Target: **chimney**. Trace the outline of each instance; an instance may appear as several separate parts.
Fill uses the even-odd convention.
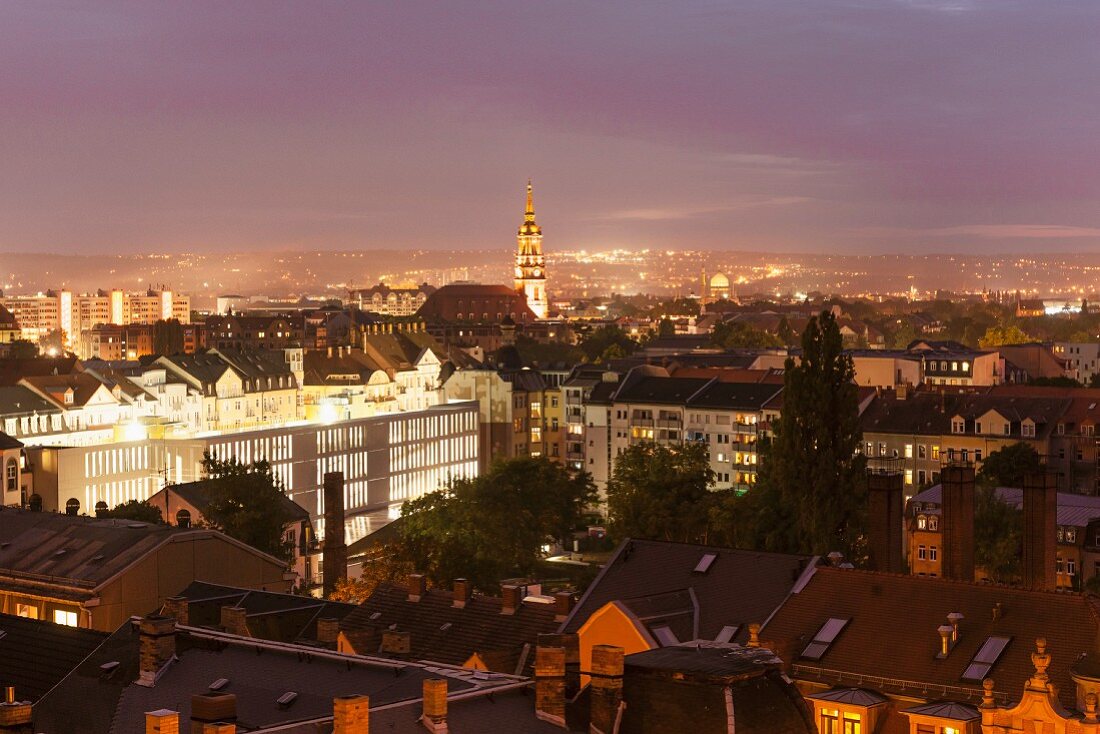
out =
[[[597,645],[592,648],[591,671],[591,707],[590,714],[591,726],[590,730],[592,734],[612,734],[616,727],[622,695],[624,663],[624,648],[607,645]]]
[[[759,634],[761,627],[760,623],[750,623],[748,626],[749,638],[746,643],[746,647],[755,648],[761,647],[761,644]]]
[[[202,726],[202,734],[236,734],[237,730],[236,724],[224,722],[217,722],[213,723],[207,723]]]
[[[231,731],[235,731],[235,723],[237,719],[236,695],[217,691],[208,692],[191,696],[191,734],[207,734],[207,726],[213,724],[227,724],[234,727]]]
[[[1025,474],[1023,485],[1023,535],[1022,580],[1025,588],[1037,590],[1056,590],[1055,572],[1057,551],[1056,544],[1057,510],[1057,476],[1050,472]]]
[[[247,611],[241,607],[225,605],[220,608],[220,625],[229,633],[245,637],[251,637],[247,621]]]
[[[336,649],[339,632],[339,619],[328,617],[317,619],[317,625],[316,636],[317,642],[322,644],[330,649]]]
[[[453,588],[453,606],[457,608],[465,608],[471,597],[471,586],[467,579],[464,578],[454,579]]]
[[[175,619],[156,615],[152,615],[141,619],[139,626],[139,676],[137,683],[151,688],[167,664],[174,658],[176,650],[175,639]]]
[[[974,469],[968,466],[946,465],[941,474],[942,499],[941,503],[942,513],[941,523],[942,541],[942,573],[945,578],[969,582],[974,582],[974,548],[975,478]]]
[[[552,648],[559,647],[565,649],[565,695],[567,700],[572,700],[581,689],[580,680],[581,673],[579,636],[575,633],[544,633],[538,635],[537,646]]]
[[[535,674],[536,683],[535,688],[536,701],[535,706],[536,718],[564,727],[565,719],[565,709],[566,651],[564,647],[556,647],[544,646],[540,644],[536,649]]]
[[[831,566],[836,567],[840,567],[844,560],[844,555],[839,551],[834,550],[827,554],[826,558]]]
[[[418,602],[422,599],[426,592],[426,577],[422,574],[410,574],[408,577],[408,602]]]
[[[949,625],[945,625],[938,626],[937,631],[941,640],[941,648],[937,658],[946,658],[948,655],[952,647],[952,639],[953,628]]]
[[[189,624],[189,603],[187,597],[177,596],[167,597],[162,609],[162,616],[170,617],[176,620],[176,624],[185,626]]]
[[[872,570],[893,573],[903,573],[903,533],[904,529],[903,508],[903,476],[899,471],[890,473],[872,473],[868,475],[868,510],[869,514],[868,531],[870,566]]]
[[[333,734],[369,734],[369,697],[365,695],[349,695],[335,698],[333,702]]]
[[[423,683],[422,691],[423,713],[421,720],[428,731],[434,734],[444,734],[448,733],[447,716],[448,703],[447,698],[447,681],[443,679],[425,679]]]
[[[384,654],[397,655],[406,655],[410,653],[411,649],[411,636],[410,632],[393,630],[384,630],[382,634],[382,639],[380,648],[380,652]]]
[[[502,594],[501,615],[514,615],[521,605],[524,594],[524,588],[520,586],[512,584],[502,585]]]
[[[564,621],[572,611],[575,601],[575,595],[571,592],[562,591],[554,594],[555,616],[555,621]]]
[[[179,713],[166,709],[161,709],[154,711],[145,713],[145,734],[179,734]]]
[[[322,562],[323,596],[327,598],[333,593],[338,582],[347,578],[347,549],[345,531],[344,478],[343,472],[325,472],[323,479],[323,488],[325,531]]]
[[[947,615],[948,624],[952,627],[952,633],[951,638],[952,646],[959,641],[959,624],[962,619],[964,619],[964,614],[957,612],[952,612]]]
[[[992,617],[993,621],[997,621],[1004,616],[1004,606],[1002,602],[996,602],[993,606],[992,613]]]
[[[0,703],[0,732],[23,732],[32,724],[32,704],[28,701],[21,702],[15,700],[15,688],[10,686],[5,688],[5,697],[3,703]]]

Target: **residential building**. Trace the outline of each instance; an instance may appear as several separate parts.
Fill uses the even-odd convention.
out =
[[[193,580],[201,579],[243,587],[285,590],[288,585],[285,564],[216,531],[196,528],[186,529],[122,520],[110,520],[5,508],[0,526],[0,611],[6,614],[48,620],[68,626],[112,631],[130,617],[158,607]]]
[[[410,287],[395,287],[381,283],[366,289],[349,290],[348,304],[353,304],[360,310],[388,316],[397,316],[402,317],[414,315],[436,289],[426,283]]]
[[[586,453],[587,414],[589,402],[594,388],[602,383],[613,383],[618,381],[619,375],[600,366],[586,365],[577,365],[563,382],[561,388],[564,417],[564,454],[567,465],[576,470],[587,470]],[[593,412],[606,409],[593,406]],[[592,433],[596,433],[593,425]]]
[[[1071,378],[1087,386],[1091,385],[1094,376],[1100,372],[1100,343],[1094,342],[1058,342],[1053,345],[1053,353],[1055,357],[1064,361],[1064,376]]]
[[[450,590],[427,588],[424,576],[413,574],[406,585],[383,583],[353,612],[341,619],[337,650],[363,655],[399,656],[403,659],[427,659],[455,666],[518,675],[531,671],[535,662],[532,652],[540,636],[554,632],[571,606],[571,594],[565,593],[558,597],[543,597],[539,586],[502,585],[500,597],[473,593],[472,583],[464,579],[457,579]],[[383,636],[395,633],[402,637],[400,652],[387,651]]]
[[[212,315],[207,318],[205,323],[206,345],[219,350],[283,350],[303,347],[303,327],[300,318],[286,315],[245,315],[229,313]]]

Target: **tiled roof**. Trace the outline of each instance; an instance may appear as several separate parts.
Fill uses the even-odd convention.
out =
[[[78,372],[82,367],[77,357],[38,357],[26,359],[16,358],[0,359],[0,385],[16,385],[23,377],[34,376],[63,375]]]
[[[986,584],[966,583],[937,578],[888,574],[822,566],[799,592],[792,594],[761,631],[761,640],[775,649],[794,669],[795,678],[838,683],[837,673],[863,677],[862,685],[888,692],[974,703],[981,700],[982,683],[961,679],[974,656],[990,636],[1004,636],[1011,640],[989,672],[999,697],[1016,700],[1034,669],[1030,659],[1036,637],[1045,637],[1053,660],[1049,672],[1066,706],[1073,706],[1075,688],[1068,671],[1079,655],[1097,650],[1098,614],[1088,598],[1078,593],[1032,591]],[[801,652],[829,618],[850,619],[818,661],[801,659]],[[962,613],[959,641],[945,659],[936,659],[942,641],[937,630],[952,612]],[[997,620],[992,613],[996,604],[1001,604]]]
[[[16,700],[36,701],[50,690],[93,651],[108,636],[101,632],[55,624],[50,621],[0,614],[0,680],[6,686],[15,686]]]
[[[79,407],[85,405],[100,389],[105,387],[104,383],[92,374],[84,372],[66,375],[31,376],[24,378],[24,383],[33,389],[47,396],[63,407]],[[68,390],[73,390],[73,397],[71,403],[65,403],[64,396]]]
[[[714,640],[725,626],[740,626],[733,642],[747,639],[747,623],[764,623],[783,601],[803,576],[812,573],[811,566],[817,562],[813,556],[771,553],[649,540],[628,540],[622,543],[612,558],[588,588],[562,627],[562,632],[577,632],[592,614],[610,602],[623,602],[629,607],[639,607],[647,598],[654,605],[662,595],[685,593],[694,597],[698,606],[698,635],[700,639]],[[716,557],[703,574],[695,570],[704,556],[711,554]]]
[[[501,614],[502,603],[500,598],[474,594],[462,609],[453,606],[453,594],[449,591],[430,589],[417,601],[410,601],[406,588],[387,583],[380,585],[358,609],[342,621],[340,629],[351,637],[396,626],[396,630],[410,633],[411,658],[461,665],[476,653],[486,660],[494,671],[512,673],[518,667],[525,644],[531,646],[527,664],[533,663],[534,648],[539,634],[555,632],[557,626],[554,605],[524,601],[513,615]]]

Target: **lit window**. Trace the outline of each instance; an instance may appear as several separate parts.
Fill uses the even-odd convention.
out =
[[[919,515],[917,518],[917,527],[920,531],[926,529],[927,525],[927,518],[923,515]]]
[[[54,623],[72,627],[77,627],[77,613],[73,611],[55,610],[53,617]]]
[[[904,448],[904,454],[905,458],[909,459],[913,458],[913,444],[906,444]]]
[[[909,485],[913,485],[913,470],[909,469],[905,469],[905,483]]]

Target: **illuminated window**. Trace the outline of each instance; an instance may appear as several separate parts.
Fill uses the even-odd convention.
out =
[[[839,734],[839,712],[834,709],[821,709],[820,734]]]
[[[39,611],[37,605],[18,603],[16,607],[17,616],[32,619],[39,619]]]
[[[927,525],[927,518],[923,515],[919,515],[917,518],[917,527],[920,531],[926,529]]]
[[[909,459],[913,458],[913,444],[906,444],[904,448],[904,454],[905,458]]]
[[[53,619],[54,623],[72,627],[77,627],[77,612],[71,611],[59,610],[54,611]]]
[[[909,469],[905,469],[905,483],[909,485],[913,485],[913,470]]]
[[[860,715],[845,712],[843,716],[843,725],[842,734],[861,734],[861,719]]]

